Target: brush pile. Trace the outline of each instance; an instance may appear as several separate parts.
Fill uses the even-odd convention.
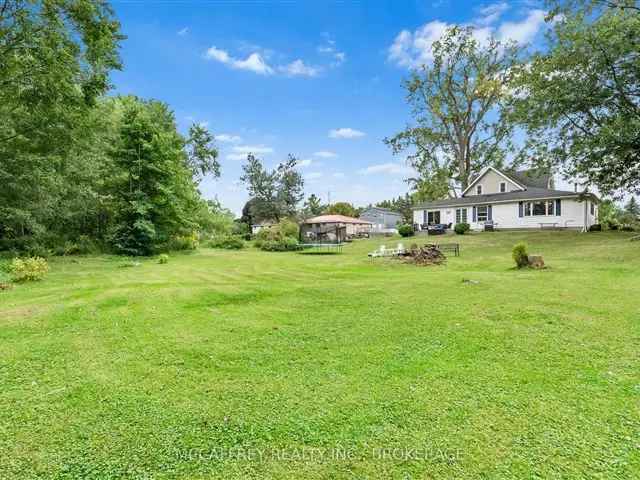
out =
[[[438,265],[443,263],[447,260],[445,256],[435,245],[429,244],[419,247],[415,244],[398,256],[407,263],[411,263],[419,266]]]

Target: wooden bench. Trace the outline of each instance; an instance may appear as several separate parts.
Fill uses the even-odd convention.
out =
[[[553,229],[557,228],[558,224],[559,223],[553,222],[540,222],[539,224],[541,229]]]

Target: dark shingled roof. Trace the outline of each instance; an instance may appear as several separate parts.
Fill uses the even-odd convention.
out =
[[[549,182],[552,177],[550,173],[541,172],[540,170],[530,169],[526,170],[511,172],[503,172],[505,175],[511,178],[521,185],[528,187],[544,188],[544,189],[548,188]]]
[[[413,207],[413,209],[421,209],[439,207],[450,207],[477,204],[492,203],[508,201],[533,200],[547,198],[578,197],[580,193],[568,191],[552,190],[544,188],[528,187],[527,190],[481,195],[473,195],[465,197],[436,200],[419,204]]]

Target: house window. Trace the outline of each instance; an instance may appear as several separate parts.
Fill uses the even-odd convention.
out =
[[[590,213],[591,215],[595,215],[595,204],[592,202],[590,202]]]
[[[456,209],[456,222],[457,224],[462,223],[467,223],[467,208],[459,208],[461,209]]]
[[[555,202],[551,200],[550,200],[546,202],[547,206],[547,215],[554,215],[554,206]]]
[[[428,213],[427,223],[430,225],[437,224],[441,223],[440,222],[440,211],[432,211]]]
[[[480,222],[484,222],[488,220],[488,206],[484,205],[485,206],[478,206],[477,209],[477,221]]]
[[[483,194],[482,193],[482,185],[477,185],[476,189],[476,193],[479,195]]]
[[[555,214],[555,203],[552,199],[548,201],[530,202],[525,202],[523,206],[523,212],[524,216],[551,216]]]
[[[506,187],[506,182],[501,182],[500,185],[500,193],[505,193],[507,191]]]

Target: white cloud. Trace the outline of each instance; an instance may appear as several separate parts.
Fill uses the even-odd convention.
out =
[[[231,149],[236,153],[245,155],[250,153],[255,154],[269,154],[274,152],[273,148],[267,146],[261,145],[244,145],[240,146],[235,146]]]
[[[366,134],[364,132],[350,128],[339,128],[330,130],[328,134],[329,138],[351,139],[365,136]]]
[[[319,152],[315,152],[313,155],[320,158],[333,158],[337,157],[337,154],[333,153],[335,152],[327,151],[317,151]]]
[[[314,163],[312,159],[301,159],[303,160],[298,160],[297,165],[298,166],[302,168],[305,168],[310,166]]]
[[[497,22],[510,7],[506,2],[498,2],[478,9],[478,17],[461,25],[473,27],[473,36],[480,45],[487,45],[491,37],[504,41],[512,40],[522,45],[531,42],[544,26],[545,11],[538,9],[529,10],[525,18],[521,21],[506,21],[500,24]],[[433,59],[432,45],[437,40],[453,25],[439,20],[433,20],[423,25],[414,31],[402,30],[388,49],[388,60],[396,65],[409,68],[415,68],[425,64],[429,64]]]
[[[520,22],[506,22],[501,25],[498,30],[498,37],[505,40],[512,40],[520,44],[525,44],[532,41],[545,23],[546,12],[540,9],[536,9],[530,11],[525,19]]]
[[[479,9],[480,17],[476,23],[479,25],[489,25],[496,22],[502,15],[504,13],[509,9],[509,5],[505,2],[498,2],[484,6]]]
[[[273,68],[268,65],[262,55],[256,52],[250,54],[247,58],[243,60],[235,58],[229,55],[227,51],[211,46],[205,54],[205,58],[217,61],[226,65],[234,69],[251,71],[258,74],[265,75],[269,75],[274,73]]]
[[[287,75],[292,76],[301,76],[314,77],[318,75],[321,70],[319,67],[315,67],[307,65],[300,58],[290,63],[279,68],[279,70]]]
[[[369,175],[382,173],[386,174],[399,175],[410,175],[414,173],[413,169],[411,167],[398,163],[389,162],[387,163],[372,165],[366,168],[359,170],[358,173],[362,175]]]
[[[238,153],[236,154],[228,154],[226,155],[226,159],[230,160],[235,161],[243,160],[247,158],[247,154]]]
[[[223,143],[238,143],[242,141],[241,137],[237,135],[227,134],[218,134],[220,135],[215,135],[215,140],[216,140]]]
[[[313,172],[306,174],[305,177],[306,180],[314,180],[323,177],[323,173],[319,172]]]
[[[177,32],[177,35],[182,36],[184,36],[188,34],[189,32],[189,28],[187,27],[185,27],[183,28]]]

